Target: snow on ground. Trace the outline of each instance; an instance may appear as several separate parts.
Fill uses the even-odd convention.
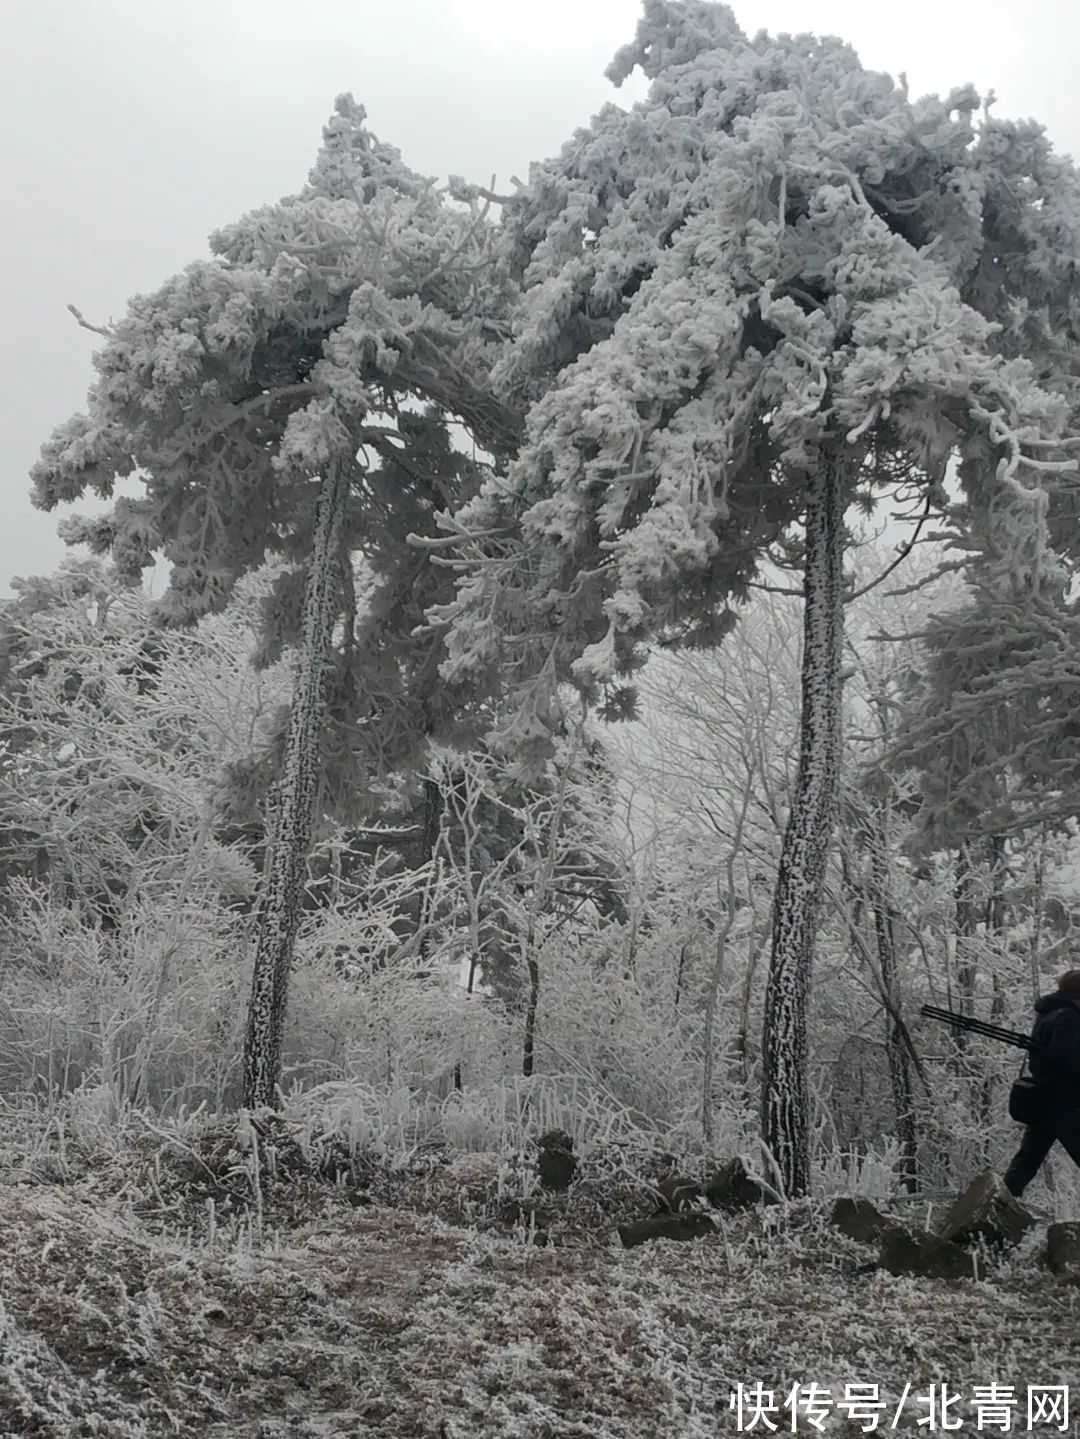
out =
[[[773,1389],[779,1404],[795,1382],[820,1384],[839,1396],[847,1382],[878,1383],[890,1404],[879,1427],[892,1433],[927,1434],[917,1397],[942,1380],[963,1393],[994,1381],[1015,1386],[1021,1403],[1012,1431],[1023,1432],[1025,1387],[1072,1383],[1080,1410],[1078,1292],[1051,1278],[1038,1262],[1038,1236],[981,1283],[948,1284],[866,1272],[873,1252],[837,1235],[814,1207],[726,1217],[713,1238],[622,1250],[615,1223],[647,1212],[646,1200],[627,1183],[584,1179],[567,1201],[541,1212],[551,1244],[537,1245],[513,1205],[506,1161],[469,1155],[438,1165],[335,1183],[317,1175],[261,1176],[245,1208],[209,1146],[86,1157],[60,1182],[41,1171],[0,1185],[0,1435],[63,1436],[241,1436],[530,1439],[695,1439],[739,1432],[728,1394],[739,1383]],[[862,1423],[832,1414],[821,1433],[863,1433]],[[907,1382],[911,1395],[896,1424],[892,1416]],[[792,1432],[784,1410],[773,1416],[781,1432]]]

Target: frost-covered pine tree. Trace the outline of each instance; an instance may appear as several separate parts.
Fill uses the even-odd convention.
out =
[[[973,587],[967,604],[931,616],[919,634],[919,667],[906,696],[897,729],[885,757],[891,768],[916,772],[919,798],[915,843],[927,853],[1000,836],[1017,836],[1046,824],[1061,824],[1080,812],[1080,729],[1077,725],[1074,692],[1080,636],[1080,606],[1058,595],[1015,595],[982,585]]]
[[[424,643],[409,636],[416,617],[401,595],[410,595],[426,557],[403,544],[407,530],[432,528],[435,510],[460,503],[462,493],[441,481],[461,475],[464,457],[450,463],[446,426],[458,421],[487,455],[505,452],[517,436],[511,412],[492,397],[488,376],[506,290],[491,262],[487,215],[475,200],[455,204],[366,129],[363,108],[346,96],[339,100],[307,187],[300,194],[251,213],[210,239],[215,258],[193,264],[152,295],[134,298],[124,319],[106,331],[87,413],[75,416],[48,441],[33,474],[35,501],[46,509],[90,491],[109,498],[119,478],[136,477],[144,487],[138,498],[119,497],[105,519],[67,521],[65,538],[89,544],[135,578],[162,552],[173,568],[158,610],[165,622],[188,623],[225,605],[239,577],[274,557],[286,563],[266,617],[268,653],[292,640],[297,646],[296,676],[266,862],[246,1053],[246,1102],[275,1102],[288,978],[320,785],[320,745],[331,670],[340,726],[350,723],[354,750],[371,757],[389,742],[399,758],[425,726],[402,724],[401,691],[421,686],[432,721],[452,709],[453,695],[434,693]],[[360,619],[352,558],[359,549],[382,559],[368,569]]]
[[[778,549],[801,556],[805,610],[800,764],[777,877],[764,1035],[763,1133],[787,1193],[805,1193],[810,1170],[806,1016],[814,943],[838,781],[846,512],[907,487],[943,507],[946,465],[957,455],[970,508],[1005,514],[1004,561],[1022,569],[1052,546],[1048,493],[1071,480],[1072,463],[1059,445],[1071,425],[1072,398],[1057,379],[1073,349],[1060,324],[1076,303],[1069,281],[1053,285],[1053,316],[1038,316],[1033,277],[1040,266],[1064,278],[1078,233],[1071,201],[1056,203],[1050,224],[1033,187],[1015,186],[1033,147],[1005,140],[975,146],[978,98],[970,87],[915,102],[888,76],[867,72],[839,39],[742,34],[728,8],[701,0],[647,0],[637,36],[608,71],[617,83],[639,65],[652,83],[647,98],[628,111],[609,105],[552,160],[537,166],[506,214],[507,252],[525,291],[510,347],[495,376],[508,403],[529,405],[526,434],[515,463],[448,523],[464,565],[455,602],[432,614],[447,630],[446,678],[501,689],[508,703],[494,742],[527,763],[545,756],[564,712],[559,686],[569,683],[616,714],[627,709],[625,681],[656,634],[699,645],[722,639],[765,558]],[[1012,261],[1005,234],[1036,234],[1022,261]]]

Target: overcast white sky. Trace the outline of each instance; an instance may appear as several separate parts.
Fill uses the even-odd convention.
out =
[[[639,0],[6,0],[0,95],[3,123],[2,187],[8,219],[3,226],[3,507],[0,523],[0,594],[12,575],[48,572],[63,558],[54,515],[29,506],[27,471],[52,427],[84,404],[95,337],[79,329],[64,307],[72,301],[95,323],[120,314],[129,295],[150,289],[206,251],[205,237],[214,228],[303,184],[335,95],[349,89],[367,106],[371,126],[421,172],[505,182],[554,149],[607,99],[637,99],[638,77],[618,93],[602,78],[607,61],[634,32]],[[998,114],[1039,118],[1061,150],[1080,154],[1080,109],[1075,98],[1080,24],[1079,0],[912,0],[744,0],[732,6],[743,28],[840,34],[872,68],[907,73],[914,95],[970,82],[999,95]]]

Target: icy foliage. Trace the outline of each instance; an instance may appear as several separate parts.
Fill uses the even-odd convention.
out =
[[[1040,826],[1068,824],[1080,807],[1080,765],[1076,721],[1077,656],[1080,651],[1080,614],[1077,604],[1051,592],[1025,596],[985,582],[971,586],[963,604],[931,618],[924,632],[920,671],[912,679],[903,717],[887,758],[893,767],[915,770],[919,779],[921,828],[928,848],[952,846],[973,838],[1033,831]]]
[[[445,800],[434,856],[411,812],[402,845],[389,827],[324,832],[310,860],[283,1053],[290,1112],[324,1112],[359,1142],[406,1149],[436,1141],[469,1150],[514,1145],[538,1125],[686,1148],[701,1142],[709,995],[716,984],[709,1100],[717,1145],[754,1152],[766,955],[779,837],[792,790],[797,733],[798,613],[785,596],[760,597],[721,651],[672,654],[643,672],[641,721],[618,736],[641,745],[637,761],[581,765],[554,827],[554,793],[526,796],[494,760],[444,754],[436,772]],[[165,657],[142,654],[146,603],[87,562],[25,585],[4,614],[21,625],[4,651],[12,712],[1,738],[18,744],[18,768],[0,755],[3,990],[0,1005],[0,1116],[31,1104],[72,1143],[106,1132],[138,1102],[150,1124],[204,1102],[219,1108],[238,1098],[238,1054],[252,951],[250,893],[262,837],[259,793],[244,798],[235,770],[220,788],[213,769],[262,745],[287,686],[281,670],[255,675],[244,664],[260,593],[248,580],[227,612],[188,632],[164,634]],[[895,716],[920,657],[916,641],[884,644],[869,635],[925,628],[927,595],[886,603],[880,588],[852,605],[857,674],[844,687],[852,718],[843,805],[817,937],[821,976],[810,1018],[816,1182],[842,1185],[854,1165],[875,1165],[886,1193],[895,1172],[897,1119],[884,1059],[868,837],[871,795],[857,792],[864,765],[881,782],[876,685]],[[965,1183],[990,1155],[1003,1162],[1013,1135],[1000,1095],[1015,1069],[1007,1052],[976,1049],[962,1074],[935,1033],[912,1018],[922,998],[948,1004],[955,985],[954,859],[913,844],[920,787],[893,779],[887,898],[895,915],[896,990],[928,1079],[916,1087],[920,1182],[930,1188]],[[1009,839],[1000,928],[981,926],[971,946],[975,1010],[1024,1028],[1032,992],[1068,964],[1077,929],[1074,838]],[[1046,726],[1059,725],[1061,763],[1069,763],[1067,672],[1058,691],[1046,667]],[[521,1078],[531,974],[538,978],[533,1079]],[[230,805],[219,832],[200,832],[207,786]],[[978,914],[989,912],[996,878],[978,856]],[[880,571],[881,557],[861,551],[856,581]],[[1055,1203],[1069,1203],[1058,1168]]]
[[[639,64],[652,81],[648,98],[626,113],[609,105],[551,161],[533,167],[528,189],[507,208],[508,249],[524,288],[511,343],[495,374],[504,395],[531,402],[525,440],[506,477],[493,480],[453,521],[467,561],[455,603],[436,612],[449,627],[447,677],[504,675],[513,701],[497,741],[510,754],[540,755],[562,712],[555,686],[569,680],[593,697],[635,666],[639,645],[659,631],[683,629],[741,599],[763,553],[803,512],[807,476],[832,452],[846,469],[848,498],[906,478],[942,506],[945,462],[961,451],[966,485],[983,512],[1008,513],[993,535],[1001,562],[1037,580],[1048,550],[1047,490],[1074,466],[1054,443],[1070,429],[1073,393],[1058,371],[1076,352],[1066,326],[1077,301],[1066,283],[1080,231],[1076,176],[1033,131],[984,128],[977,144],[971,88],[914,102],[889,77],[865,71],[846,44],[807,35],[745,38],[726,8],[699,0],[648,0],[635,43],[621,52],[610,73],[617,81]],[[1037,175],[1017,192],[1014,173],[1034,167]],[[1023,241],[1006,260],[1004,231]],[[1041,200],[1057,185],[1052,216]]]
[[[338,101],[308,185],[301,193],[253,212],[211,237],[216,258],[195,263],[152,294],[134,298],[97,356],[88,412],[61,425],[44,448],[33,475],[35,502],[46,509],[90,491],[109,497],[117,477],[137,475],[146,486],[145,498],[119,501],[106,520],[69,522],[65,537],[110,555],[126,574],[137,575],[162,550],[173,564],[161,611],[180,622],[222,608],[238,578],[275,553],[302,559],[310,543],[314,504],[313,480],[335,456],[351,460],[363,440],[395,452],[372,424],[409,397],[457,412],[489,450],[506,443],[507,419],[485,385],[489,345],[481,327],[502,302],[502,288],[490,263],[481,285],[477,269],[488,253],[490,228],[482,211],[450,206],[431,181],[415,175],[366,129],[364,108],[345,95]],[[357,485],[352,530],[361,537],[380,522]]]
[[[255,674],[246,663],[256,606],[245,582],[233,608],[193,633],[164,633],[155,625],[145,596],[123,587],[98,559],[70,563],[48,580],[15,581],[16,598],[4,607],[0,630],[0,880],[0,947],[7,965],[0,1014],[0,1088],[59,1093],[87,1083],[105,1090],[110,1108],[136,1099],[165,1106],[180,1085],[219,1096],[234,1065],[240,1003],[236,957],[257,883],[257,867],[249,846],[229,842],[214,802],[217,778],[240,758],[285,694],[281,673]]]

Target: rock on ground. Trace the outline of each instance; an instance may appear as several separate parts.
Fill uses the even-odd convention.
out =
[[[543,1133],[537,1142],[538,1153],[537,1162],[541,1188],[553,1191],[564,1191],[568,1189],[577,1169],[577,1161],[573,1153],[574,1141],[568,1133],[557,1128]]]
[[[1080,1285],[1080,1222],[1060,1222],[1051,1225],[1048,1232],[1047,1259],[1051,1270],[1072,1284]]]
[[[870,1200],[863,1197],[844,1197],[835,1199],[830,1215],[831,1224],[853,1240],[865,1243],[876,1243],[892,1222],[880,1213]]]
[[[704,1237],[714,1233],[714,1225],[706,1214],[697,1212],[675,1213],[658,1213],[643,1220],[630,1222],[619,1226],[619,1236],[624,1247],[628,1248],[654,1240],[665,1238],[686,1241]]]
[[[679,1213],[693,1208],[703,1199],[703,1191],[695,1181],[674,1174],[670,1174],[663,1177],[658,1181],[657,1188],[660,1198],[659,1211],[664,1212]]]
[[[879,1267],[896,1276],[908,1275],[934,1279],[957,1280],[983,1277],[986,1268],[980,1256],[971,1253],[931,1232],[913,1229],[897,1224],[891,1224],[882,1233],[879,1257]]]
[[[1002,1247],[1017,1244],[1036,1222],[1035,1218],[1006,1188],[998,1176],[988,1170],[977,1176],[934,1226],[936,1235],[955,1244],[967,1244],[982,1241],[990,1245]]]
[[[751,1208],[763,1198],[763,1189],[749,1174],[741,1158],[732,1158],[722,1163],[707,1180],[704,1187],[705,1196],[714,1207],[725,1209],[738,1209]]]

